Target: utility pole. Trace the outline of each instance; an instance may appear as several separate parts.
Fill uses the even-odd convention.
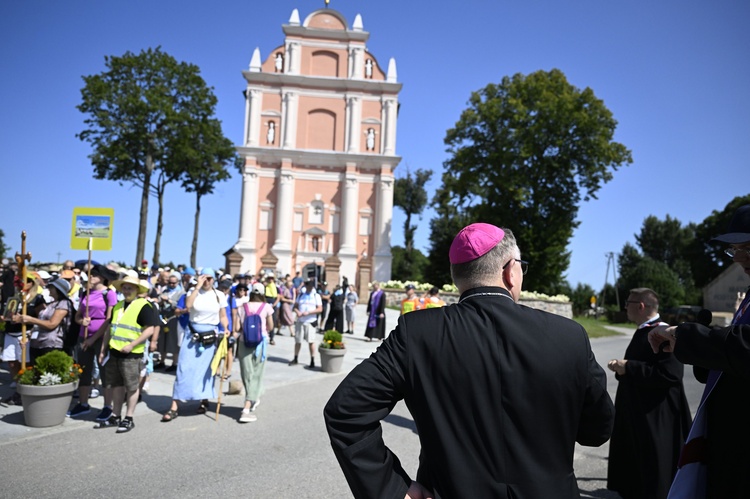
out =
[[[610,267],[611,264],[616,300],[618,309],[620,308],[619,294],[617,291],[617,279],[615,253],[610,252],[604,254],[607,259],[607,265],[605,273],[605,278],[604,285],[600,293],[600,297],[598,301],[601,305],[602,309],[605,305],[605,289],[608,282]],[[595,317],[599,319],[599,305],[597,305],[595,312]]]

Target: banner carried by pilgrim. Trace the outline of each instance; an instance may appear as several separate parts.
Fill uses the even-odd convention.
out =
[[[112,249],[112,240],[114,216],[114,209],[110,208],[98,208],[76,207],[73,212],[71,239],[71,249],[90,250],[99,250],[108,251]]]

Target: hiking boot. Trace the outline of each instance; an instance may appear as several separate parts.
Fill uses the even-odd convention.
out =
[[[294,359],[288,363],[289,366],[293,366],[298,364],[298,360],[296,358]]]
[[[119,417],[112,415],[106,420],[99,422],[94,426],[94,429],[112,428],[117,427],[121,422]]]
[[[67,412],[67,417],[73,418],[85,415],[91,412],[91,408],[88,404],[84,405],[79,402],[73,409]]]
[[[134,421],[130,418],[127,417],[121,420],[117,428],[116,433],[123,433],[131,431],[135,426]]]
[[[95,420],[100,422],[107,421],[112,415],[112,409],[109,407],[105,406],[100,412],[95,419]]]

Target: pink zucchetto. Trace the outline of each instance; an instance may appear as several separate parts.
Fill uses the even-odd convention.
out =
[[[462,228],[454,239],[451,245],[449,253],[449,259],[451,264],[460,264],[472,261],[486,254],[502,240],[505,234],[503,230],[493,225],[485,223],[475,223]]]

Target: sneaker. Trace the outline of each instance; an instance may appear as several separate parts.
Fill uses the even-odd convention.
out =
[[[120,418],[116,416],[112,415],[106,420],[99,422],[94,426],[94,429],[99,429],[117,427],[120,423]]]
[[[108,420],[112,415],[112,409],[109,407],[105,406],[100,412],[95,419],[98,421],[103,422]]]
[[[94,399],[92,398],[96,398],[100,396],[100,391],[96,388],[92,388],[90,392],[89,398]]]
[[[75,389],[73,393],[73,398],[79,398],[79,394],[78,389]]]
[[[288,363],[289,366],[293,366],[298,364],[298,360],[296,358],[294,359]]]
[[[91,408],[88,404],[84,405],[79,402],[73,409],[67,412],[67,416],[72,418],[82,416],[91,412]]]
[[[243,410],[240,417],[238,421],[241,423],[246,423],[253,422],[257,421],[257,417],[256,415],[251,413],[249,410],[243,409]]]
[[[253,403],[252,404],[249,410],[251,411],[249,412],[255,412],[255,411],[259,405],[260,401],[260,398]]]
[[[123,433],[128,432],[134,428],[135,426],[134,421],[130,418],[127,417],[123,419],[120,422],[116,431],[116,433]]]

